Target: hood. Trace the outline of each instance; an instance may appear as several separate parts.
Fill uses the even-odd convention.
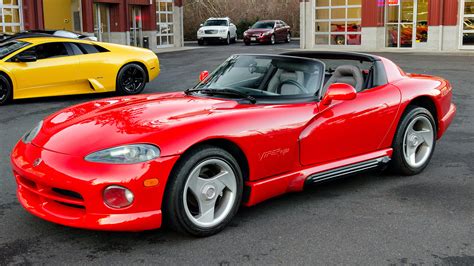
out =
[[[228,28],[228,26],[204,26],[199,29],[201,30],[227,30]]]
[[[246,32],[249,34],[260,34],[268,32],[273,31],[273,29],[248,29]]]
[[[95,151],[126,144],[141,143],[171,126],[175,126],[181,123],[188,123],[195,119],[208,118],[219,111],[235,108],[238,103],[232,100],[204,98],[189,96],[182,93],[174,93],[113,98],[90,102],[71,107],[58,112],[46,118],[39,134],[33,141],[34,145],[48,150],[71,155],[84,156]]]

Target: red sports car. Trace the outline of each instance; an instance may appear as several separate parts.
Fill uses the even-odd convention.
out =
[[[17,197],[26,210],[43,219],[68,226],[91,229],[137,231],[158,228],[165,222],[174,229],[198,236],[207,236],[222,230],[231,220],[241,205],[251,206],[270,198],[290,192],[303,190],[304,186],[388,165],[403,175],[413,175],[421,172],[428,164],[435,148],[436,141],[442,137],[455,116],[456,108],[452,101],[452,87],[448,81],[437,77],[405,73],[394,63],[382,57],[356,53],[292,52],[281,55],[233,55],[209,75],[204,72],[200,83],[184,92],[134,96],[93,101],[68,108],[49,116],[22,137],[12,152],[11,161],[18,186]]]

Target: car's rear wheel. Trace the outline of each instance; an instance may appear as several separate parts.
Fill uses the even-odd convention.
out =
[[[290,43],[291,41],[291,33],[287,33],[287,36],[285,41],[286,43]]]
[[[0,74],[0,105],[3,105],[8,103],[12,98],[13,93],[12,86],[12,85],[9,79],[4,75]]]
[[[168,225],[176,230],[200,237],[209,236],[219,232],[229,223],[236,213],[240,205],[243,187],[243,180],[241,171],[237,162],[232,155],[222,149],[211,146],[203,146],[192,151],[184,156],[176,166],[168,182],[164,204],[164,218]]]
[[[427,167],[435,149],[437,132],[436,131],[436,125],[432,115],[426,108],[415,106],[409,106],[402,119],[398,128],[394,139],[393,148],[392,169],[401,174],[408,175],[414,175],[420,173]]]
[[[135,63],[131,63],[124,66],[119,72],[117,78],[117,92],[122,95],[133,95],[141,93],[145,87],[147,79],[147,75],[143,67]]]
[[[271,36],[270,43],[272,45],[276,44],[276,38],[274,34]]]

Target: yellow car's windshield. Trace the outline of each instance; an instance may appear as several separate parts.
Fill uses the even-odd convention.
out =
[[[10,42],[1,43],[0,46],[0,59],[2,59],[9,55],[10,54],[30,44],[31,43],[20,41],[8,41]]]

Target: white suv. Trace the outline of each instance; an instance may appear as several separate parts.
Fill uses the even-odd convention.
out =
[[[225,17],[227,18],[209,18],[205,23],[200,25],[200,29],[197,32],[198,45],[202,45],[210,41],[215,41],[224,42],[229,45],[231,42],[235,42],[237,38],[237,29],[230,19],[231,18]]]

